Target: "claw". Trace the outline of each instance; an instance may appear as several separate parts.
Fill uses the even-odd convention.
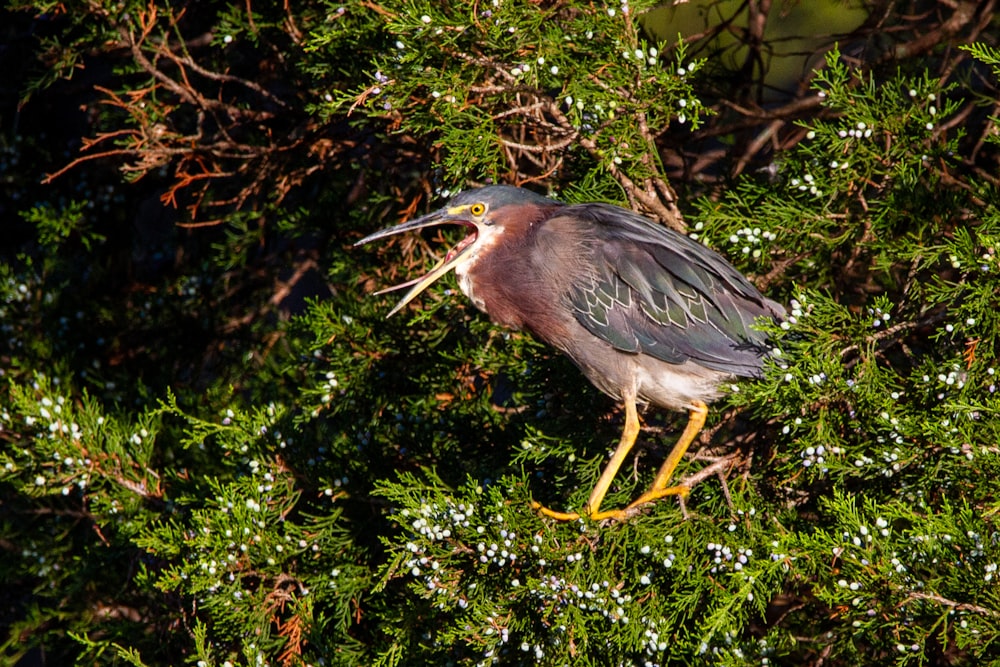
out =
[[[646,505],[667,496],[674,495],[688,497],[691,488],[686,485],[678,485],[662,489],[651,489],[623,509],[590,512],[585,509],[584,513],[570,512],[562,512],[550,509],[535,501],[530,502],[532,509],[547,517],[561,521],[573,521],[586,517],[595,522],[606,521],[624,521],[636,515]]]
[[[575,512],[559,512],[545,507],[536,501],[531,501],[531,507],[543,515],[561,521],[574,521],[582,517],[580,514]]]

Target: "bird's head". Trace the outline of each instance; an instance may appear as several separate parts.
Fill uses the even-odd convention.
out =
[[[426,274],[418,278],[375,292],[381,294],[409,287],[410,289],[398,304],[388,313],[387,318],[400,310],[434,282],[452,269],[458,269],[474,262],[478,256],[496,245],[507,226],[513,221],[522,221],[543,210],[560,204],[528,190],[512,186],[496,185],[463,191],[454,197],[442,208],[424,216],[378,231],[358,241],[356,246],[386,237],[429,227],[449,224],[460,225],[466,228],[468,234],[456,245]]]

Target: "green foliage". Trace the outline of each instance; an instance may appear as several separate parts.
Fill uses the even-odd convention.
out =
[[[56,212],[43,207],[37,207],[23,213],[24,220],[37,228],[39,242],[47,247],[56,248],[64,241],[75,237],[85,251],[90,251],[95,243],[102,243],[105,239],[102,235],[93,233],[87,226],[87,219],[84,214],[85,202],[73,202],[66,209]]]
[[[810,100],[772,163],[732,181],[708,170],[683,182],[668,144],[712,138],[735,148],[740,128],[718,129],[746,99],[727,99],[717,67],[695,41],[660,44],[643,32],[641,14],[651,4],[392,2],[275,5],[102,3],[67,13],[61,3],[23,2],[7,14],[27,32],[44,27],[34,50],[45,64],[17,91],[27,110],[46,109],[46,95],[77,90],[89,138],[76,166],[47,183],[53,157],[81,138],[44,117],[30,139],[4,140],[1,187],[12,203],[9,248],[0,253],[0,580],[4,591],[2,661],[136,665],[697,664],[994,664],[1000,662],[998,350],[1000,346],[1000,225],[992,128],[997,54],[989,45],[967,45],[965,69],[922,61],[861,68],[832,50],[803,87]],[[778,350],[763,379],[732,386],[677,476],[699,478],[687,499],[659,501],[625,523],[551,522],[530,509],[533,498],[557,509],[580,509],[621,429],[621,414],[569,362],[522,333],[497,330],[445,278],[400,315],[385,321],[389,301],[367,293],[419,273],[435,253],[424,239],[401,239],[378,252],[352,248],[362,233],[423,207],[420,200],[488,179],[547,187],[565,200],[614,200],[662,218],[716,249],[788,307],[788,322],[767,326]],[[648,413],[637,452],[611,488],[605,505],[622,507],[643,491],[683,424],[683,416]],[[72,85],[85,73],[93,77],[82,94]]]
[[[676,122],[697,128],[705,110],[693,89],[692,76],[704,63],[687,59],[683,44],[666,58],[636,27],[633,17],[656,3],[635,3],[617,8],[594,5],[537,7],[505,2],[487,6],[396,3],[381,4],[381,19],[374,28],[371,13],[339,10],[332,28],[315,34],[310,46],[330,64],[325,74],[332,78],[338,55],[364,35],[363,44],[379,47],[362,55],[370,57],[366,79],[359,86],[342,88],[317,110],[328,118],[347,111],[383,118],[407,131],[431,136],[440,155],[439,188],[456,190],[466,181],[501,180],[512,169],[524,168],[511,155],[524,152],[523,160],[583,178],[588,174],[626,171],[632,179],[653,177],[659,171],[649,130]]]

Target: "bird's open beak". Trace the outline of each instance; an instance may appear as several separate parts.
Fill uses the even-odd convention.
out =
[[[463,240],[454,247],[426,274],[418,278],[375,292],[375,294],[382,294],[411,286],[411,288],[397,305],[388,313],[387,318],[396,313],[439,278],[455,267],[468,249],[472,246],[477,237],[476,225],[460,214],[460,209],[450,210],[446,208],[407,222],[378,231],[356,242],[355,246],[363,245],[375,240],[428,227],[446,224],[459,224],[469,228],[470,232]]]

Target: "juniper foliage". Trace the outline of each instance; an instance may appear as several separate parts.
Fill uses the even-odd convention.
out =
[[[702,34],[681,35],[649,22],[650,3],[300,2],[277,6],[96,1],[70,12],[62,3],[19,1],[5,11],[5,59],[34,64],[1,86],[5,107],[0,162],[7,242],[0,256],[0,550],[4,664],[393,665],[430,664],[1000,664],[998,351],[1000,272],[996,108],[1000,53],[981,30],[998,19],[981,3],[940,3],[938,15],[915,6],[868,7],[870,20],[840,41],[821,40],[794,93],[771,95],[767,3],[706,3],[721,18]],[[684,503],[666,500],[621,524],[553,523],[530,510],[529,501],[580,508],[621,428],[620,411],[565,360],[524,334],[497,330],[445,279],[397,317],[384,320],[390,301],[367,293],[421,271],[441,249],[436,236],[399,239],[376,251],[351,247],[364,233],[435,204],[450,191],[491,180],[524,183],[569,201],[606,200],[635,208],[717,249],[789,309],[789,321],[769,330],[780,353],[760,381],[733,385],[678,475],[699,481]],[[624,505],[640,493],[681,429],[683,416],[648,412],[633,464],[616,479],[605,504]],[[745,25],[743,70],[726,69],[715,39],[732,24]]]

